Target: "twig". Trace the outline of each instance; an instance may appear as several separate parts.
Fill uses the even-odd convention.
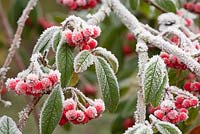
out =
[[[136,17],[129,12],[120,2],[119,0],[110,0],[112,4],[111,7],[128,29],[134,34],[136,38],[140,38],[144,40],[147,43],[151,44],[156,47],[170,54],[172,54],[178,58],[180,59],[180,61],[187,65],[188,68],[198,76],[200,76],[200,64],[187,54],[181,49],[177,47],[172,45],[168,42],[166,41],[162,38],[158,36],[155,36],[153,35],[142,27]]]
[[[25,125],[26,122],[29,117],[29,116],[35,107],[37,103],[38,103],[41,98],[42,97],[34,97],[32,101],[26,106],[24,110],[19,113],[19,118],[18,125],[17,125],[20,131],[22,131],[22,129]]]
[[[149,57],[148,58],[148,54],[147,52],[148,48],[145,42],[144,41],[139,39],[137,44],[136,47],[136,51],[138,54],[138,59],[139,69],[138,76],[139,80],[138,83],[140,87],[140,89],[137,94],[138,97],[137,102],[137,109],[135,113],[136,121],[136,123],[140,123],[144,124],[145,123],[146,113],[146,106],[144,96],[144,85],[143,81],[144,75],[144,71],[145,65],[148,61]]]
[[[16,52],[16,51],[20,46],[21,38],[21,34],[22,34],[25,23],[29,16],[30,11],[32,10],[34,6],[36,6],[38,0],[30,0],[27,5],[22,14],[17,23],[18,23],[17,31],[16,32],[10,48],[9,51],[9,52],[2,67],[3,68],[4,68],[6,72],[1,72],[0,77],[1,75],[1,81],[0,86],[2,85],[3,79],[4,79],[7,72],[9,68],[10,63],[11,63],[14,56]]]

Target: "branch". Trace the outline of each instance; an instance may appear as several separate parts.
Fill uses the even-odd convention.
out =
[[[170,43],[166,41],[162,38],[158,36],[153,35],[142,27],[136,17],[131,14],[120,2],[119,0],[110,0],[111,2],[111,7],[113,10],[125,25],[135,36],[136,38],[140,38],[146,42],[147,43],[149,43],[158,48],[166,52],[175,56],[180,59],[180,61],[187,65],[188,68],[194,73],[199,76],[200,76],[200,64],[190,56],[187,54],[182,50],[176,46],[171,45]]]
[[[32,101],[27,105],[23,111],[19,112],[19,118],[18,125],[17,125],[20,131],[22,131],[22,129],[25,125],[26,122],[29,117],[29,116],[35,107],[37,103],[38,103],[42,96],[38,97],[34,97]]]
[[[148,55],[147,50],[148,52],[148,48],[145,42],[144,41],[139,39],[137,44],[136,45],[136,51],[138,54],[138,59],[139,63],[138,61],[139,68],[138,77],[139,79],[138,83],[140,87],[140,89],[137,94],[138,95],[137,104],[137,111],[135,112],[136,122],[136,123],[140,123],[144,124],[145,123],[146,113],[146,106],[144,96],[144,82],[143,84],[144,72],[145,64],[147,63],[149,58]]]
[[[2,67],[5,71],[6,72],[2,72],[0,73],[1,81],[1,86],[4,78],[9,68],[10,63],[11,63],[14,56],[17,50],[20,46],[21,38],[21,34],[22,34],[25,23],[29,16],[30,12],[33,8],[35,6],[36,6],[38,0],[30,0],[27,5],[22,14],[17,23],[18,23],[17,31],[16,32],[10,48],[9,51],[9,52],[4,63]]]
[[[88,19],[87,23],[92,25],[96,25],[103,21],[105,19],[106,15],[109,15],[111,11],[111,10],[107,3],[103,3],[103,4],[99,10],[97,10],[99,11],[94,14],[89,16],[89,21]]]

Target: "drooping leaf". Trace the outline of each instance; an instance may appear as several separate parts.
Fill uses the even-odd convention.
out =
[[[128,130],[125,130],[127,131],[123,134],[153,134],[153,130],[152,130],[151,126],[149,126],[142,124],[137,124],[132,127],[128,128]]]
[[[74,57],[72,51],[69,46],[68,44],[61,43],[63,42],[61,40],[60,42],[56,52],[56,65],[58,69],[61,74],[61,86],[64,87],[68,86],[73,74],[73,65]]]
[[[109,51],[104,48],[98,47],[95,49],[95,54],[104,58],[108,61],[115,73],[118,71],[119,65],[118,61],[114,54],[113,54]]]
[[[53,42],[52,40],[54,33],[60,31],[60,27],[56,26],[52,26],[54,27],[51,27],[47,29],[42,33],[35,46],[33,50],[33,54],[39,52],[43,53],[43,52],[51,47]]]
[[[166,73],[167,72],[166,69],[165,63],[163,61],[159,56],[155,56],[150,59],[150,60],[147,64],[145,68],[144,85],[145,97],[145,101],[146,103],[150,103],[154,106],[156,107],[159,103],[163,96],[165,87],[167,85],[168,79],[167,79],[168,77]]]
[[[116,76],[115,75],[109,64],[108,64],[106,60],[101,57],[96,57],[95,61],[95,65],[96,73],[99,85],[101,89],[103,96],[106,107],[110,112],[114,112],[116,110],[119,100],[119,88]]]
[[[172,0],[155,0],[155,3],[164,10],[168,12],[172,12],[176,13],[176,3]]]
[[[85,51],[82,51],[75,57],[74,62],[74,70],[76,73],[85,72],[83,71],[87,70],[88,67],[94,63],[94,57],[90,51],[87,50],[83,50]]]
[[[51,41],[52,41],[52,47],[53,51],[57,52],[56,51],[57,47],[58,47],[59,43],[61,40],[61,38],[62,36],[60,31],[58,31],[54,33]]]
[[[137,9],[140,4],[140,0],[129,0],[130,7],[134,10]]]
[[[157,121],[155,125],[157,129],[161,134],[181,134],[183,133],[179,130],[180,129],[173,124],[168,122],[161,121],[158,121],[158,123]]]
[[[40,123],[40,134],[52,134],[61,117],[62,113],[63,94],[61,89],[60,85],[57,85],[53,90],[49,96],[44,104],[44,105],[41,111],[40,120],[39,125]]]
[[[0,119],[0,133],[3,134],[22,134],[20,130],[18,129],[16,123],[12,120],[13,119],[7,116],[2,116]]]

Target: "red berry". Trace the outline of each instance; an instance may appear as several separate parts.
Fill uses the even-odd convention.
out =
[[[0,88],[0,94],[5,94],[7,91],[8,90],[4,87],[3,86],[1,90]]]
[[[94,38],[98,38],[96,37],[100,36],[101,30],[99,27],[95,26],[93,28],[93,33],[92,37]]]
[[[97,114],[97,111],[95,107],[90,106],[85,110],[85,114],[91,119],[92,119],[96,118]]]
[[[94,103],[94,107],[95,107],[98,115],[99,115],[105,111],[105,106],[104,102],[100,99],[95,99]]]
[[[200,89],[200,83],[198,82],[193,82],[191,85],[191,91],[199,91]]]
[[[182,104],[183,107],[185,108],[189,108],[191,106],[190,101],[190,99],[185,99]]]
[[[178,112],[176,110],[172,110],[167,113],[167,117],[171,120],[173,120],[177,118]]]
[[[126,56],[128,56],[132,54],[133,53],[132,48],[128,45],[124,45],[123,48],[123,54]]]
[[[46,89],[52,86],[52,82],[47,78],[42,78],[41,81],[43,88]]]
[[[35,91],[33,92],[40,93],[42,91],[43,87],[43,86],[41,81],[37,81],[34,85],[33,89]]]
[[[194,11],[195,5],[193,2],[188,2],[187,5],[187,9],[190,11]]]
[[[126,38],[130,41],[136,40],[135,39],[135,38],[132,33],[128,32],[126,36]]]
[[[181,104],[182,104],[182,103],[184,100],[185,99],[184,96],[179,95],[179,96],[176,97],[176,103]]]
[[[179,37],[177,36],[173,36],[170,40],[177,45],[179,44]]]
[[[79,110],[77,110],[77,117],[76,121],[80,123],[82,123],[85,119],[86,117],[83,111]]]
[[[188,117],[188,115],[186,113],[182,112],[179,114],[179,117],[180,121],[185,121]]]
[[[179,112],[183,112],[187,114],[188,114],[188,110],[184,108],[179,109]]]
[[[73,32],[72,37],[72,41],[74,44],[78,44],[83,41],[83,36],[81,32]]]
[[[94,8],[97,4],[97,1],[95,0],[88,0],[88,5],[90,8]]]
[[[161,52],[160,56],[162,57],[160,58],[167,58],[168,59],[169,58],[169,54],[164,52]]]
[[[77,114],[76,110],[70,110],[65,113],[66,117],[69,121],[73,121],[73,120],[77,119]]]
[[[198,101],[196,98],[191,98],[190,102],[191,100],[190,105],[193,107],[197,106],[199,102]]]
[[[76,102],[72,99],[68,99],[64,101],[63,106],[65,111],[72,110],[74,110],[76,107]]]
[[[161,110],[156,110],[154,113],[154,114],[157,118],[161,120],[164,116],[164,112]]]
[[[87,43],[88,46],[89,44],[90,49],[94,49],[97,45],[97,41],[95,39],[91,38],[90,38]]]
[[[197,3],[195,6],[195,12],[200,14],[200,3]]]
[[[7,89],[14,90],[15,90],[16,86],[19,81],[19,79],[15,78],[17,79],[8,79],[6,83],[6,86],[9,88]]]
[[[192,25],[193,21],[192,19],[186,18],[185,21],[186,26],[189,27]]]
[[[89,84],[87,85],[83,88],[83,93],[86,95],[88,95],[91,96],[89,95],[94,96],[96,93],[96,87],[93,86]]]
[[[50,72],[48,77],[52,83],[53,85],[57,83],[59,81],[60,77],[60,74],[57,70],[55,71]]]
[[[170,120],[167,116],[163,116],[162,121],[164,121],[169,122]]]
[[[127,129],[135,124],[135,120],[130,118],[126,118],[125,120],[124,118],[123,125],[124,129]]]
[[[82,50],[90,50],[90,46],[88,45],[84,45],[82,48]]]

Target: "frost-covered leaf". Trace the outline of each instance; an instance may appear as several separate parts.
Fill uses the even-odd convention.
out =
[[[146,103],[150,103],[154,106],[157,106],[162,98],[164,93],[165,86],[166,86],[168,81],[168,77],[166,73],[166,67],[162,59],[158,56],[155,56],[150,59],[150,60],[146,65],[145,70],[144,83],[145,97],[145,101]]]
[[[181,134],[183,133],[179,130],[180,129],[173,124],[168,122],[161,121],[158,121],[158,123],[157,121],[155,125],[157,129],[161,134]]]
[[[153,130],[152,130],[151,126],[149,126],[142,124],[137,124],[132,127],[129,127],[128,130],[126,130],[124,134],[153,134]]]
[[[61,38],[62,36],[60,31],[58,31],[54,33],[52,39],[51,38],[52,44],[52,48],[54,52],[55,50],[55,53],[57,48],[59,44],[59,43],[61,40]]]
[[[83,50],[85,51],[82,51],[75,57],[74,62],[74,70],[76,73],[85,72],[83,71],[87,70],[88,67],[94,63],[94,57],[90,51],[87,50]]]
[[[118,71],[119,65],[118,61],[114,54],[113,54],[109,51],[104,48],[98,47],[95,49],[95,54],[104,58],[108,61],[115,73]]]
[[[12,120],[13,119],[7,116],[2,116],[0,119],[0,133],[3,134],[22,134],[20,130],[17,128],[16,123]]]
[[[40,37],[37,42],[33,50],[33,54],[36,53],[40,52],[43,53],[43,52],[51,47],[53,42],[52,39],[55,32],[60,31],[60,27],[56,26],[52,26],[54,27],[51,27],[45,30],[40,36]]]
[[[60,85],[57,85],[53,90],[49,96],[48,97],[41,111],[40,120],[39,125],[40,123],[40,134],[52,134],[58,123],[62,114],[62,109],[63,97],[63,93],[61,89]]]
[[[69,46],[68,44],[62,43],[62,41],[60,41],[59,45],[56,52],[56,65],[58,69],[61,74],[61,85],[63,88],[67,86],[68,86],[73,74],[73,65],[74,57],[72,51]]]
[[[106,107],[110,112],[114,112],[116,110],[119,100],[119,88],[117,79],[113,71],[110,66],[107,62],[106,60],[101,57],[96,57],[95,61],[95,65],[96,73],[99,85],[101,89],[103,96]]]

